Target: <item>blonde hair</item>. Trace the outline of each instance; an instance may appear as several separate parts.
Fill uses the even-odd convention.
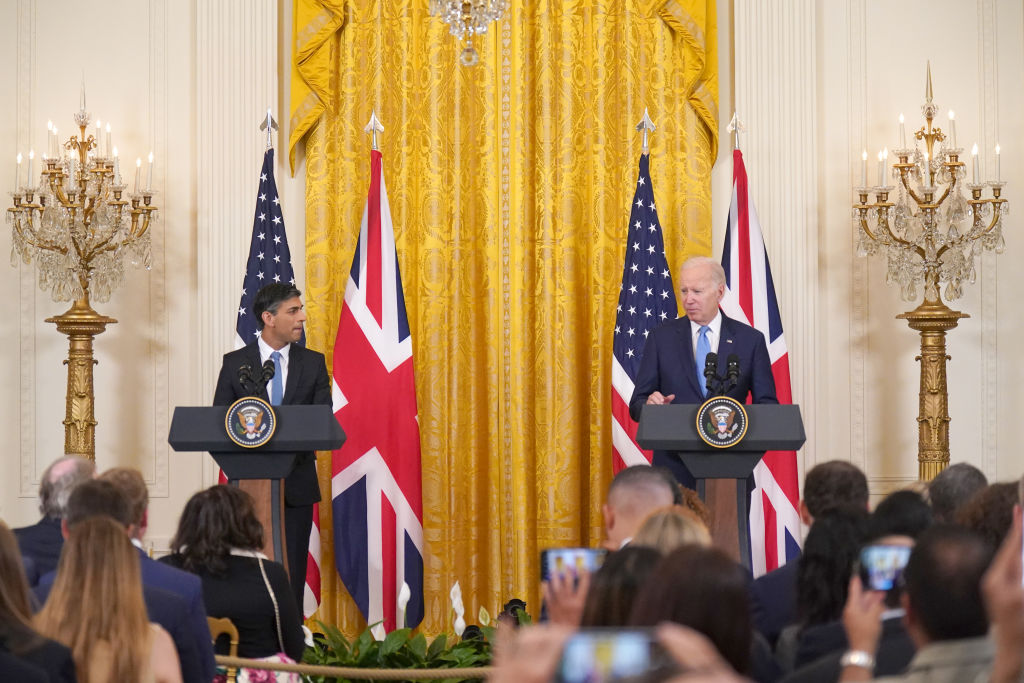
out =
[[[64,644],[71,649],[79,683],[99,683],[90,679],[90,656],[105,645],[111,654],[110,680],[139,681],[149,655],[148,634],[149,622],[143,600],[138,555],[123,526],[107,516],[98,516],[78,522],[72,529],[59,561],[56,579],[46,604],[36,617],[36,625],[40,633]]]
[[[710,531],[693,511],[681,506],[675,505],[655,510],[645,519],[631,541],[631,545],[652,547],[664,555],[685,544],[693,544],[703,546],[711,546]]]

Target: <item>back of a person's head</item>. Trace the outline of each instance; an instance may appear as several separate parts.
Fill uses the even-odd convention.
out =
[[[878,504],[871,515],[870,526],[870,537],[875,538],[893,535],[905,536],[915,539],[933,523],[932,510],[920,493],[910,490],[899,490],[890,494]]]
[[[97,478],[101,481],[107,481],[114,485],[121,493],[128,503],[129,507],[129,514],[132,520],[132,524],[138,526],[144,518],[148,505],[148,490],[141,472],[135,468],[123,467],[117,467],[105,471]]]
[[[979,491],[963,505],[959,508],[955,516],[956,523],[969,529],[979,535],[993,548],[998,547],[1002,542],[1012,523],[1013,508],[1018,502],[1018,486],[1016,482],[1002,482],[989,485]]]
[[[608,555],[602,566],[592,575],[584,606],[581,622],[581,627],[619,627],[627,625],[635,597],[640,588],[646,583],[652,570],[661,558],[661,554],[653,548],[630,545]]]
[[[984,636],[989,628],[980,589],[980,583],[993,555],[993,548],[983,539],[969,530],[952,525],[936,524],[920,536],[911,554],[904,572],[905,588],[912,612],[931,641],[939,641]]]
[[[664,555],[683,545],[692,544],[707,546],[711,545],[710,531],[691,509],[679,506],[669,506],[654,511],[646,517],[633,537],[631,544],[653,548]]]
[[[804,482],[803,500],[810,515],[816,519],[830,510],[849,507],[867,510],[869,496],[867,480],[863,472],[850,462],[834,460],[816,465],[806,474]]]
[[[37,640],[29,625],[32,613],[29,597],[29,590],[16,538],[11,530],[4,522],[0,520],[0,643],[16,655],[27,645]]]
[[[91,479],[76,486],[69,496],[66,513],[64,518],[69,529],[73,529],[77,525],[86,520],[99,516],[107,516],[118,522],[126,529],[133,523],[128,501],[119,489],[109,481]]]
[[[698,493],[692,489],[680,486],[679,487],[682,499],[681,505],[692,512],[708,530],[712,527],[712,514],[710,510],[701,499]]]
[[[986,477],[978,468],[968,463],[957,463],[947,468],[937,475],[928,485],[928,494],[934,517],[936,522],[952,523],[955,519],[956,511],[974,495],[988,484]]]
[[[179,521],[178,528],[171,542],[171,551],[182,555],[184,569],[191,571],[203,569],[215,574],[222,574],[226,569],[227,558],[232,549],[258,551],[263,548],[263,528],[256,515],[253,501],[250,495],[238,488],[227,485],[217,485],[194,494],[186,504]]]
[[[65,516],[67,503],[71,492],[79,484],[92,478],[95,471],[94,462],[79,456],[65,456],[56,460],[47,467],[42,474],[39,493],[39,504],[41,515],[53,519],[59,519]]]
[[[797,611],[800,622],[805,625],[828,623],[839,618],[845,604],[853,565],[859,551],[869,533],[869,519],[867,511],[861,508],[847,507],[830,511],[816,518],[807,535],[797,568]]]
[[[655,508],[669,504],[682,504],[682,495],[671,473],[664,468],[646,465],[634,465],[621,470],[613,479],[610,485],[607,498],[609,503],[618,507],[642,504],[645,498],[656,500]]]
[[[690,545],[681,547],[661,559],[635,599],[629,623],[634,626],[654,626],[664,621],[672,621],[692,628],[706,635],[725,660],[742,675],[749,672],[752,635],[748,598],[748,578],[745,570],[717,548]]]

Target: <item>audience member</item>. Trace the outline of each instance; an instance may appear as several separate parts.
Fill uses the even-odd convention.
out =
[[[688,508],[680,506],[672,506],[656,510],[646,517],[633,537],[630,545],[639,545],[654,548],[664,555],[685,544],[711,546],[711,538],[709,530],[699,518]]]
[[[836,460],[815,465],[805,476],[802,499],[799,506],[801,520],[805,526],[811,527],[815,518],[819,517],[831,509],[849,507],[868,510],[868,489],[867,480],[863,472],[849,462]],[[756,579],[751,585],[751,614],[756,628],[774,648],[782,628],[796,621],[797,561],[791,560],[780,567]]]
[[[680,504],[695,514],[704,526],[708,529],[712,528],[713,517],[710,510],[701,499],[697,492],[692,489],[684,487],[677,484],[681,494],[682,500]]]
[[[172,554],[160,561],[198,575],[201,579],[208,616],[231,619],[239,631],[238,655],[242,657],[261,658],[283,652],[296,661],[300,661],[305,647],[301,618],[283,565],[269,560],[263,555],[264,531],[256,516],[252,499],[245,491],[226,485],[217,485],[193,495],[184,508],[171,544]]]
[[[958,509],[976,493],[988,484],[986,477],[979,469],[968,463],[957,463],[948,467],[932,479],[928,487],[928,495],[935,521],[945,523],[953,523]]]
[[[979,491],[958,510],[955,519],[956,523],[973,531],[982,537],[991,547],[996,548],[1000,546],[1012,522],[1013,508],[1019,501],[1018,486],[1016,482],[1002,482],[989,485]]]
[[[35,619],[40,632],[69,646],[76,666],[78,680],[82,683],[104,683],[108,681],[131,681],[182,682],[182,676],[172,639],[160,626],[149,622],[143,601],[137,556],[120,523],[104,516],[97,516],[76,524],[70,533],[58,567],[58,574],[47,602]]]
[[[869,519],[866,511],[859,508],[831,509],[816,519],[808,534],[802,554],[798,560],[797,623],[785,629],[779,639],[776,651],[778,661],[785,672],[801,667],[828,653],[843,648],[843,630],[839,620],[846,600],[848,583],[854,563],[863,544],[868,538]]]
[[[185,681],[204,681],[213,677],[215,669],[212,650],[204,615],[190,613],[189,605],[181,596],[156,585],[146,585],[147,572],[140,571],[142,586],[142,595],[149,619],[163,627],[171,635],[180,663],[180,668]],[[128,501],[116,486],[109,481],[89,480],[77,486],[68,499],[66,515],[62,522],[62,532],[66,538],[78,525],[96,517],[105,516],[113,519],[122,526],[126,539],[133,520]],[[34,591],[39,604],[47,603],[51,591],[60,578],[59,571],[42,576]]]
[[[653,548],[633,544],[609,555],[602,566],[592,576],[588,592],[587,592],[580,625],[584,627],[606,627],[625,626],[628,622],[634,600],[641,586],[645,584],[652,570],[661,558],[661,553]]]
[[[944,525],[935,525],[921,535],[911,554],[904,572],[905,591],[902,599],[907,629],[918,650],[903,675],[879,680],[892,681],[971,681],[991,667],[994,651],[992,642],[987,638],[988,622],[981,594],[980,582],[993,556],[992,548],[976,534],[966,529]],[[857,576],[850,581],[849,597],[843,616],[850,649],[844,656],[842,681],[870,680],[881,627],[881,615],[884,609],[883,594],[864,590]]]
[[[681,493],[672,473],[661,468],[644,465],[635,465],[624,469],[617,474],[610,485],[606,501],[602,508],[606,536],[605,547],[613,551],[627,544],[648,514],[657,509],[681,502]]]
[[[29,589],[22,570],[21,558],[15,537],[6,524],[0,521],[0,651],[12,657],[20,664],[37,670],[45,681],[71,683],[76,681],[75,669],[70,650],[57,642],[43,637],[33,629],[31,624],[32,614],[29,598]],[[22,681],[13,671],[8,672],[0,668],[1,673],[10,673],[1,680]]]
[[[929,505],[921,494],[913,490],[903,489],[889,494],[877,505],[870,518],[869,532],[871,537],[900,536],[915,539],[932,524],[933,514]]]
[[[35,586],[39,577],[56,569],[64,540],[61,530],[61,520],[64,516],[69,496],[75,486],[92,478],[95,469],[92,461],[78,456],[65,456],[51,463],[43,472],[39,492],[39,508],[43,518],[34,525],[14,529],[22,557],[31,562],[26,568],[30,586]]]
[[[662,558],[636,597],[630,619],[632,626],[654,626],[666,620],[687,626],[707,636],[724,659],[737,673],[746,674],[751,668],[752,635],[747,590],[748,577],[745,571],[720,550],[696,545],[687,545],[679,548]]]
[[[981,588],[987,615],[991,625],[990,632],[995,643],[996,651],[988,683],[1007,683],[1019,681],[1024,673],[1024,586],[1022,582],[1022,511],[1019,505],[1015,507],[1011,529],[982,579]]]

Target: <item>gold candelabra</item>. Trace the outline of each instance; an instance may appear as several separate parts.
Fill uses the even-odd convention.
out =
[[[900,161],[892,165],[891,176],[897,181],[895,187],[886,184],[887,150],[879,154],[878,186],[867,187],[867,153],[863,153],[861,186],[854,189],[860,199],[854,206],[859,255],[884,253],[888,259],[887,282],[900,284],[904,300],[915,300],[918,282],[924,282],[924,300],[918,307],[899,316],[921,335],[918,441],[919,478],[928,482],[949,464],[949,424],[945,334],[969,315],[951,309],[941,300],[940,285],[946,282],[945,295],[951,301],[962,296],[962,281],[975,282],[975,263],[982,249],[1003,252],[1002,218],[1007,212],[999,171],[999,150],[996,146],[996,181],[980,182],[977,144],[973,150],[973,182],[966,183],[966,164],[959,159],[963,150],[957,147],[954,112],[949,111],[950,135],[932,125],[939,108],[933,103],[930,64],[926,76],[926,100],[922,108],[926,124],[914,134],[913,147],[906,146],[904,123],[900,115],[900,148],[893,151]],[[992,197],[981,197],[986,186],[991,188]],[[888,199],[894,188],[898,192],[895,203]],[[964,184],[971,194],[969,200],[963,195]],[[868,203],[869,194],[875,194],[875,203]]]
[[[140,186],[141,159],[137,160],[134,192],[128,193],[121,179],[117,147],[111,147],[109,124],[106,129],[105,146],[99,121],[94,135],[86,135],[91,116],[86,110],[83,85],[80,110],[73,116],[80,132],[61,145],[56,128],[49,126],[47,151],[38,183],[34,184],[31,153],[25,185],[20,185],[20,155],[12,207],[7,209],[7,220],[12,226],[12,265],[17,265],[19,257],[25,264],[36,263],[41,289],[49,290],[54,301],[73,301],[66,313],[45,319],[69,338],[68,368],[65,417],[65,452],[95,459],[95,429],[93,371],[93,338],[117,320],[98,314],[90,305],[90,295],[99,301],[108,301],[112,292],[124,280],[125,262],[149,268],[151,255],[150,230],[157,208],[152,202],[152,153],[149,157],[148,180],[144,188]]]
[[[474,34],[486,34],[489,23],[501,19],[509,0],[430,0],[429,11],[431,16],[437,16],[450,26],[450,34],[466,41],[465,47],[460,54],[459,61],[465,66],[472,66],[478,63],[479,55],[471,42]]]

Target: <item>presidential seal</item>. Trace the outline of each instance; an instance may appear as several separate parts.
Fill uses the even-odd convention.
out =
[[[748,423],[748,416],[742,404],[732,398],[724,396],[716,396],[707,401],[698,409],[696,421],[697,431],[701,439],[710,446],[718,448],[725,448],[733,446],[741,441],[746,434]]]
[[[225,426],[228,437],[237,445],[246,448],[254,448],[264,445],[273,436],[276,426],[276,416],[269,403],[259,397],[245,397],[238,400],[229,407],[225,419]]]

